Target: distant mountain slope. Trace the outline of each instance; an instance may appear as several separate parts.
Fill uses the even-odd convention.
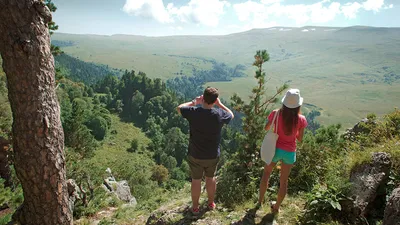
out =
[[[146,72],[149,77],[158,77],[164,79],[178,77],[182,74],[189,76],[193,75],[193,70],[212,70],[212,64],[207,60],[214,60],[219,63],[224,63],[231,67],[241,64],[246,66],[245,72],[249,77],[237,78],[229,82],[210,83],[205,85],[213,85],[219,88],[227,100],[235,91],[244,97],[248,96],[254,84],[252,63],[255,50],[267,49],[270,55],[270,60],[266,65],[265,70],[271,79],[269,85],[274,87],[287,81],[291,86],[300,88],[307,102],[323,109],[320,119],[323,123],[339,122],[350,126],[374,107],[379,115],[399,105],[400,87],[400,34],[400,28],[352,27],[343,28],[335,27],[313,27],[309,26],[300,28],[278,27],[252,30],[240,33],[221,36],[182,36],[150,37],[127,35],[114,35],[110,36],[92,35],[54,34],[52,39],[74,44],[62,49],[72,56],[77,57],[85,61],[106,64],[112,67]]]
[[[82,82],[86,84],[93,84],[98,81],[107,75],[111,74],[114,75],[119,76],[122,71],[115,69],[111,68],[107,65],[98,64],[86,62],[70,56],[66,54],[62,54],[58,56],[55,56],[55,60],[56,66],[60,67],[64,69],[68,70],[68,78],[73,79],[71,80]]]

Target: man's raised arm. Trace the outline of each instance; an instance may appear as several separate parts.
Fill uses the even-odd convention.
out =
[[[221,102],[219,98],[218,98],[216,102],[216,105],[225,111],[227,111],[231,116],[233,120],[234,116],[234,115],[232,111]]]
[[[195,106],[196,105],[201,104],[203,100],[203,96],[198,96],[198,97],[190,102],[183,103],[179,105],[176,109],[179,114],[181,114],[181,110],[179,110],[183,107]]]

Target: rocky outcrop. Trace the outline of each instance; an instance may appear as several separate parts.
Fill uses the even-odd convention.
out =
[[[119,199],[129,204],[129,206],[136,206],[137,204],[136,198],[131,195],[130,188],[127,181],[125,180],[120,181],[116,181],[114,177],[111,174],[111,171],[108,167],[107,172],[109,172],[110,173],[110,177],[106,178],[103,183],[103,185],[104,189],[110,193],[114,193],[118,198]]]
[[[381,198],[382,190],[384,195],[390,172],[391,165],[390,154],[382,152],[372,153],[372,162],[362,164],[352,169],[350,180],[352,183],[352,188],[351,193],[354,200],[353,202],[344,204],[344,210],[350,215],[350,219],[353,223],[360,218],[366,218],[377,208],[384,208],[384,201],[382,206],[377,206],[376,203]]]
[[[400,187],[396,188],[398,189],[393,190],[393,191],[387,203],[385,210],[384,216],[383,225],[400,225]]]
[[[348,140],[355,140],[358,135],[361,134],[367,134],[369,131],[370,130],[365,127],[365,124],[372,123],[377,123],[374,121],[369,121],[366,117],[359,122],[352,128],[347,129],[343,135],[344,138]]]
[[[69,197],[69,207],[71,211],[72,212],[73,212],[75,203],[78,199],[80,199],[79,191],[80,191],[79,187],[73,179],[68,179],[67,182],[67,186]]]

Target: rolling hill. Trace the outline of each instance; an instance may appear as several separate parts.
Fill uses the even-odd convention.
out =
[[[246,98],[255,82],[252,76],[253,70],[252,66],[253,56],[256,50],[267,49],[271,58],[265,69],[270,79],[270,90],[287,81],[290,86],[300,88],[307,104],[320,108],[322,114],[319,119],[322,124],[341,123],[348,127],[371,111],[381,115],[400,105],[400,28],[356,27],[344,28],[332,27],[305,27],[299,28],[277,27],[265,29],[255,29],[245,32],[221,36],[181,36],[151,37],[127,35],[114,35],[110,36],[92,35],[81,35],[57,33],[53,35],[53,41],[63,46],[63,51],[70,55],[85,61],[104,64],[114,68],[144,71],[150,77],[158,77],[164,80],[182,75],[191,76],[193,69],[200,70],[207,70],[212,68],[211,60],[226,64],[233,67],[239,64],[245,65],[247,77],[236,78],[229,82],[207,83],[221,89],[223,97],[227,98],[235,92]]]

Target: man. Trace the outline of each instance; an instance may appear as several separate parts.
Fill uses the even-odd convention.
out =
[[[215,209],[214,199],[216,188],[215,174],[220,154],[220,148],[221,130],[224,124],[228,124],[234,117],[232,111],[222,104],[219,98],[219,94],[217,89],[208,86],[205,90],[203,95],[198,97],[192,101],[182,104],[177,107],[177,111],[185,118],[189,121],[190,129],[190,136],[188,152],[188,162],[190,167],[192,180],[191,186],[192,200],[192,212],[195,216],[199,214],[199,200],[201,192],[201,181],[204,174],[206,178],[206,188],[208,196],[208,208],[211,210]],[[220,108],[214,108],[214,105],[218,106]],[[197,105],[201,105],[201,107],[197,107]]]

